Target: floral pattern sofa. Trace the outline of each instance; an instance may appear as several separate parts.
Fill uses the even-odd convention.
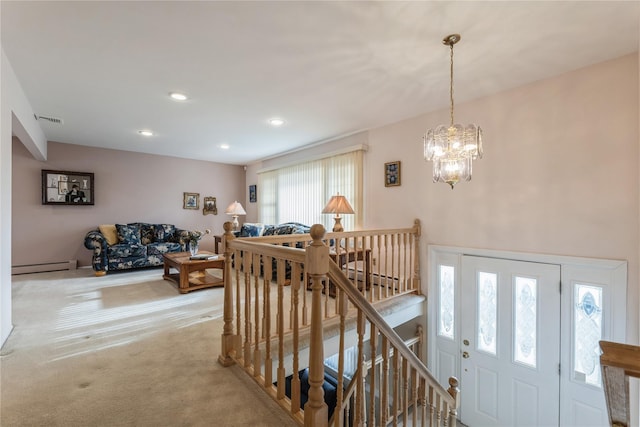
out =
[[[186,243],[190,231],[180,229],[171,224],[153,224],[136,222],[138,223],[100,225],[97,229],[91,230],[86,234],[84,242],[85,247],[93,251],[92,266],[97,276],[103,275],[110,271],[122,270],[163,265],[163,254],[171,252],[180,252],[186,250]]]
[[[295,222],[286,223],[275,225],[266,225],[259,223],[247,223],[243,224],[237,236],[239,238],[254,237],[278,235],[302,234],[306,234],[310,233],[310,226]],[[272,280],[276,280],[277,276],[277,259],[272,259]],[[285,277],[288,282],[291,276],[291,267],[288,261],[285,265]],[[298,242],[295,247],[302,248],[302,243]],[[261,276],[263,271],[261,266]],[[289,244],[283,244],[287,246]]]

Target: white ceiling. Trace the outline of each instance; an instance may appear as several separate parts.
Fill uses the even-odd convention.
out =
[[[637,51],[639,39],[640,2],[636,1],[430,2],[387,2],[297,1],[222,2],[10,1],[0,1],[1,43],[36,114],[63,118],[62,126],[38,120],[48,140],[242,165],[292,149],[405,119],[448,106],[449,50],[441,41],[449,33],[461,33],[462,41],[455,46],[455,98],[456,104]],[[183,91],[191,97],[186,103],[169,100],[169,91]],[[272,128],[267,121],[276,116],[287,120],[281,128]],[[157,135],[143,138],[136,131],[151,128]],[[231,146],[226,152],[218,147],[225,142]]]

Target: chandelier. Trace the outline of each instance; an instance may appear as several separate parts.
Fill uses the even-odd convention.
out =
[[[449,184],[453,188],[460,181],[470,181],[472,174],[472,161],[478,158],[482,158],[482,131],[480,127],[474,124],[463,126],[459,124],[454,124],[453,72],[453,47],[462,37],[458,34],[453,34],[445,37],[442,42],[450,47],[450,125],[440,125],[434,129],[429,129],[424,136],[424,156],[426,161],[433,161],[433,182],[441,182]]]

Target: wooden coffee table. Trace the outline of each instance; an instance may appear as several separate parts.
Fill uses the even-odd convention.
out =
[[[163,278],[173,282],[178,285],[178,290],[182,293],[187,293],[191,291],[206,288],[220,286],[224,286],[224,263],[225,259],[223,255],[217,255],[217,259],[207,260],[190,260],[190,252],[175,252],[163,254],[164,262],[164,273]],[[222,269],[222,279],[213,276],[207,273],[205,269]],[[171,268],[178,270],[178,273],[170,273]],[[198,254],[211,254],[208,252],[202,251]]]

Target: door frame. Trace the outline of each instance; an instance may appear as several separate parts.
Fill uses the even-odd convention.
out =
[[[560,266],[561,293],[560,322],[560,359],[561,363],[560,386],[560,425],[567,426],[575,425],[573,411],[580,397],[575,394],[580,388],[572,377],[571,341],[573,337],[571,328],[573,311],[572,300],[572,283],[588,281],[593,274],[605,279],[610,296],[603,304],[607,310],[603,322],[603,339],[625,343],[626,334],[627,260],[605,259],[507,251],[436,245],[428,245],[428,280],[424,292],[427,296],[427,366],[438,379],[439,366],[437,366],[437,315],[437,272],[438,259],[445,259],[456,264],[455,277],[456,307],[459,308],[459,303],[461,272],[461,255],[468,255],[517,261],[556,264]],[[460,378],[461,364],[460,350],[455,361],[455,372],[446,375]],[[455,326],[458,342],[460,348],[460,310],[455,311]],[[605,407],[604,412],[605,425],[609,424]],[[462,399],[465,388],[461,388]]]

